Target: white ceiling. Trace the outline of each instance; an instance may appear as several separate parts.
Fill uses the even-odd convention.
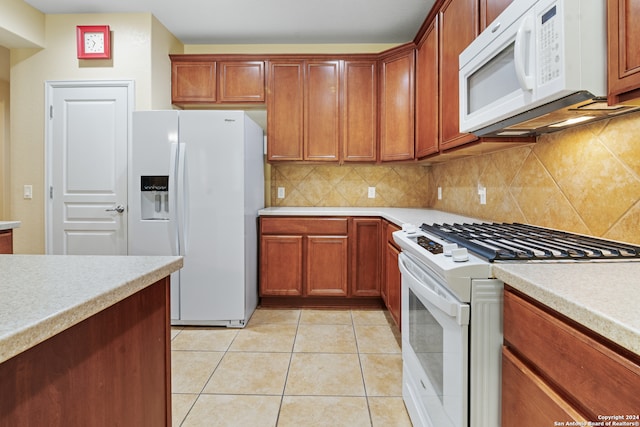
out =
[[[402,43],[412,40],[432,6],[435,0],[24,0],[46,14],[69,13],[117,13],[150,12],[170,31],[185,44],[281,44],[298,43],[302,44],[329,43]]]

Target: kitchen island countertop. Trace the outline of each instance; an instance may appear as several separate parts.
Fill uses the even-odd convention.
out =
[[[0,363],[40,343],[145,288],[182,267],[183,261],[181,257],[161,256],[74,256],[52,255],[0,255]]]
[[[20,221],[0,221],[0,231],[3,230],[8,230],[20,227],[21,223]]]
[[[640,316],[637,311],[640,306],[640,262],[627,262],[517,263],[492,263],[493,275],[518,290],[619,345],[640,355]],[[475,221],[490,222],[430,209],[397,208],[309,207],[277,207],[260,210],[260,215],[303,216],[379,216],[399,225],[409,223],[420,226],[423,222],[431,223]]]

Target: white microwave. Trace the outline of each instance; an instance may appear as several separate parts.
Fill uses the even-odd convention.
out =
[[[562,129],[566,125],[602,118],[636,109],[630,106],[608,106],[606,100],[606,13],[604,0],[515,0],[459,55],[460,130],[482,136],[518,136],[535,135]]]

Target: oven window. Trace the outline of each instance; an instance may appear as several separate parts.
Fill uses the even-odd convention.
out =
[[[443,328],[436,320],[417,297],[411,289],[408,289],[409,301],[409,342],[421,365],[429,379],[441,402],[443,399],[443,372],[444,366],[443,359],[444,355],[443,350],[443,338],[444,332]]]

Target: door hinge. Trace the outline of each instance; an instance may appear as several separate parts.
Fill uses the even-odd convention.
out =
[[[49,198],[52,199],[53,199],[53,186],[50,186],[49,191]]]
[[[50,105],[49,112],[50,119],[53,119],[53,107],[54,106]]]

